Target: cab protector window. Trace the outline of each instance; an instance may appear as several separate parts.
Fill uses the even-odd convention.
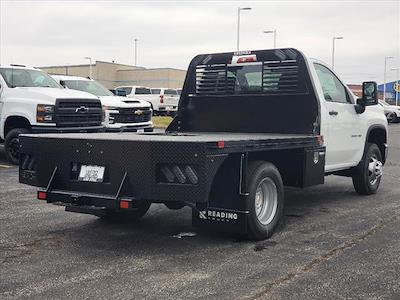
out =
[[[177,91],[173,89],[166,89],[164,92],[165,95],[178,95]]]
[[[117,88],[116,91],[125,91],[126,93],[126,95],[128,95],[132,92],[132,88],[130,87],[120,87],[122,88]]]
[[[151,90],[148,88],[142,87],[138,87],[137,89],[136,87],[135,94],[151,94]]]
[[[198,66],[196,69],[196,95],[226,95],[257,94],[283,94],[302,93],[306,91],[305,83],[299,79],[300,77],[297,62],[293,60],[291,61],[280,61],[260,62],[231,65],[216,65]]]
[[[319,80],[324,94],[325,101],[344,103],[348,103],[350,102],[347,95],[346,90],[344,86],[334,74],[327,68],[322,65],[314,63],[314,66]]]

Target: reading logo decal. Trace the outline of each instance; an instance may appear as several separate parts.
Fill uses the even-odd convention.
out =
[[[208,219],[216,221],[225,221],[229,222],[231,220],[237,220],[238,218],[238,214],[236,213],[226,212],[222,212],[213,210],[209,210],[207,211],[200,211],[199,214],[199,218],[202,219]]]

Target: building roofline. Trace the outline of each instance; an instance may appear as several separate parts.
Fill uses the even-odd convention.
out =
[[[174,68],[164,67],[162,68],[148,68],[138,69],[140,68],[136,69],[117,69],[117,72],[130,71],[136,71],[147,70],[145,71],[154,70],[171,70],[187,72],[187,70],[183,69]]]
[[[96,60],[92,65],[92,66],[96,66],[97,62],[98,63],[110,64],[120,66],[133,68],[140,69],[145,69],[147,68],[138,66],[136,67],[132,65],[123,64],[119,63],[107,62],[109,61]],[[46,66],[36,67],[39,68],[57,68],[76,67],[88,67],[91,65],[89,64],[72,64],[68,65],[58,65]]]

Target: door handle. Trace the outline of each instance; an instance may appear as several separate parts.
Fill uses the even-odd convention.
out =
[[[329,111],[329,115],[335,116],[338,115],[338,112],[333,110],[331,111]]]

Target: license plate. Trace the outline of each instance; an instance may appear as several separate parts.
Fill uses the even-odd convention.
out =
[[[103,166],[86,165],[82,165],[80,171],[80,173],[78,179],[79,181],[90,182],[103,182],[105,167]]]
[[[139,129],[138,128],[137,133],[144,133],[145,132],[144,129]]]

